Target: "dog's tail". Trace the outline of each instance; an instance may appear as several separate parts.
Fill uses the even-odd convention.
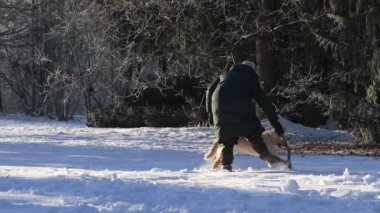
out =
[[[204,159],[207,160],[208,160],[215,156],[216,153],[219,145],[219,139],[217,139],[219,138],[215,139],[212,145],[210,150],[204,155]]]

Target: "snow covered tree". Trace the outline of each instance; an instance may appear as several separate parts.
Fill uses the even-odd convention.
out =
[[[28,47],[29,25],[29,17],[28,12],[30,11],[26,1],[13,1],[8,0],[0,2],[0,55],[2,60],[0,62],[0,79],[11,88],[15,95],[21,98],[24,104],[25,112],[29,112],[32,107],[32,93],[36,90],[31,89],[31,85],[30,81],[24,83],[21,78],[26,75],[31,75],[30,70],[26,72],[14,72],[8,71],[13,69],[17,63],[16,59],[18,55],[26,55],[29,53],[22,48]]]
[[[278,49],[277,54],[283,57],[286,65],[290,67],[289,71],[285,73],[283,86],[280,92],[290,106],[294,106],[301,102],[319,106],[331,120],[338,121],[341,128],[353,131],[365,141],[370,142],[380,142],[379,77],[379,17],[380,5],[375,1],[347,1],[331,0],[329,1],[289,1],[287,9],[283,10],[282,17],[292,24],[285,27],[275,36],[276,40],[273,45]]]
[[[52,29],[62,21],[63,17],[64,3],[69,1],[57,0],[33,0],[31,1],[20,0],[16,1],[1,1],[0,6],[1,14],[2,18],[0,22],[0,46],[5,59],[1,63],[0,77],[20,100],[24,106],[25,113],[31,115],[47,115],[62,120],[66,120],[74,113],[78,98],[70,105],[74,90],[69,91],[67,77],[61,77],[58,84],[53,85],[52,82],[58,82],[56,76],[63,73],[70,75],[70,66],[67,62],[72,61],[67,56],[68,49],[66,44],[60,40],[55,38],[50,34]],[[65,84],[61,83],[66,80]]]
[[[85,57],[88,62],[80,77],[83,86],[89,118],[107,115],[112,118],[127,117],[131,120],[133,115],[173,114],[173,111],[199,121],[203,89],[210,80],[211,76],[218,74],[232,64],[231,50],[225,48],[234,48],[233,42],[241,40],[239,34],[235,32],[230,34],[236,38],[232,41],[222,34],[228,26],[218,25],[219,18],[225,19],[233,26],[235,31],[239,30],[239,23],[234,23],[220,13],[225,9],[221,1],[216,3],[206,2],[140,1],[99,1],[90,3],[82,13],[72,14],[73,20],[83,20],[68,22],[67,32],[79,33],[77,37],[84,38],[84,42],[87,53]],[[229,17],[232,13],[239,14],[237,5],[228,9]],[[153,103],[150,94],[152,90],[157,101]],[[149,117],[137,119],[146,123]],[[215,13],[215,17],[206,15],[211,12]],[[188,119],[175,119],[185,121]],[[213,10],[217,7],[217,13]],[[212,32],[213,28],[218,32]],[[209,23],[213,25],[210,29]],[[199,32],[197,36],[194,32]]]
[[[379,86],[380,72],[380,45],[379,41],[380,35],[380,3],[377,1],[345,1],[331,0],[330,3],[331,8],[326,15],[328,25],[331,29],[321,29],[322,34],[316,32],[315,35],[320,47],[332,56],[333,63],[328,84],[330,89],[328,93],[317,95],[324,104],[330,108],[332,116],[339,121],[344,128],[348,128],[357,133],[366,141],[375,142],[380,142],[380,91]]]
[[[366,0],[351,1],[335,0],[303,0],[197,1],[146,0],[142,1],[122,0],[118,1],[98,0],[65,1],[54,0],[8,1],[0,2],[0,53],[7,61],[1,62],[0,75],[3,85],[7,84],[23,101],[27,114],[46,114],[61,120],[68,120],[82,100],[90,126],[128,126],[159,125],[155,120],[170,122],[177,120],[184,121],[180,125],[202,122],[205,118],[202,100],[204,89],[214,77],[229,69],[232,65],[246,59],[256,60],[265,91],[274,96],[276,103],[280,105],[284,116],[308,125],[318,126],[329,118],[340,123],[340,127],[354,131],[366,141],[379,141],[380,126],[379,122],[379,67],[380,62],[379,37],[379,2]]]

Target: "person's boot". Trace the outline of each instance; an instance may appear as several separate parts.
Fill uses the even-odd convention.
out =
[[[259,157],[266,162],[269,168],[274,169],[290,169],[290,164],[289,162],[278,157],[270,154],[267,154]]]
[[[225,170],[231,172],[232,172],[232,166],[230,165],[224,165],[222,166],[223,170]]]
[[[274,169],[290,169],[290,163],[281,159],[280,158],[269,153],[269,151],[266,145],[262,139],[261,136],[255,135],[251,137],[250,136],[249,140],[251,143],[253,149],[258,153],[259,153],[261,159],[265,161],[268,165],[269,168]]]

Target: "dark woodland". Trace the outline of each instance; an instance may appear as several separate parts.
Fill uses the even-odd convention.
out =
[[[264,90],[282,116],[290,120],[307,126],[318,127],[327,123],[334,124],[335,128],[350,131],[360,138],[362,143],[380,143],[380,0],[247,0],[226,1],[222,0],[185,0],[179,1],[163,0],[0,0],[0,112],[21,112],[33,116],[47,116],[51,118],[66,121],[78,114],[86,115],[88,127],[139,127],[143,126],[168,127],[207,125],[207,114],[205,110],[205,91],[210,82],[233,65],[247,59],[257,62],[257,68]]]

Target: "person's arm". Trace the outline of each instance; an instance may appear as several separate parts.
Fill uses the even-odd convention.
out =
[[[284,134],[284,130],[282,126],[278,120],[277,114],[275,108],[271,102],[268,99],[261,88],[259,82],[258,77],[255,73],[254,76],[253,83],[252,85],[253,95],[257,103],[264,112],[275,131],[280,137]]]

